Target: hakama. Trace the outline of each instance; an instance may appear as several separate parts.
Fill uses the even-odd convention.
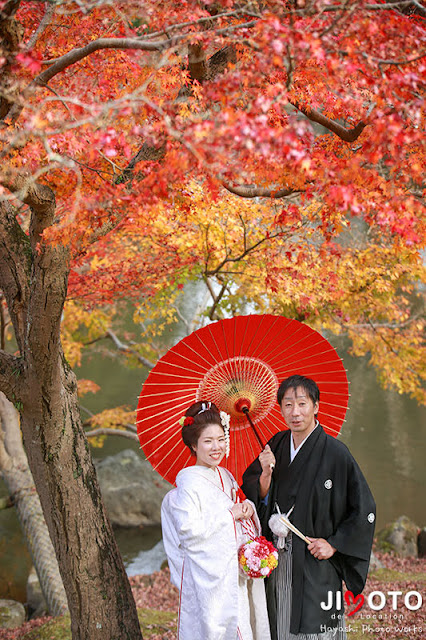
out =
[[[279,558],[277,567],[268,580],[266,589],[268,604],[271,610],[271,618],[274,628],[271,634],[272,640],[347,640],[347,635],[345,629],[345,621],[343,613],[341,613],[339,619],[334,621],[332,629],[317,633],[300,633],[294,634],[290,632],[290,624],[292,605],[292,575],[293,571],[292,562],[292,549],[293,535],[290,531],[286,538],[286,542],[284,548],[278,550]],[[274,535],[274,543],[277,543]]]

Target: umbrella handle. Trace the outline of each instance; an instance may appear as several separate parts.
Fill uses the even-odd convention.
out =
[[[262,440],[257,429],[256,428],[249,414],[249,409],[247,406],[243,406],[241,410],[246,416],[257,440],[262,450],[264,449],[265,445]]]

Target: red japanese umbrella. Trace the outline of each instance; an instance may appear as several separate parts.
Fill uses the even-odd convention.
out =
[[[336,351],[321,334],[304,324],[281,316],[267,315],[248,315],[222,320],[197,330],[180,341],[163,356],[152,370],[143,386],[137,409],[137,430],[142,449],[154,468],[169,482],[174,483],[178,471],[196,461],[181,439],[181,428],[178,421],[192,403],[201,400],[209,400],[231,415],[230,428],[231,453],[224,463],[240,484],[243,472],[259,453],[271,436],[286,428],[276,398],[279,383],[287,377],[296,373],[314,379],[320,390],[319,422],[330,435],[337,436],[345,416],[348,402],[348,382],[342,362]]]

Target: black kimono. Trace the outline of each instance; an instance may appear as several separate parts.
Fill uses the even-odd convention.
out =
[[[244,473],[242,488],[247,497],[255,503],[262,521],[263,535],[272,540],[272,533],[267,525],[270,515],[275,512],[275,502],[284,514],[295,504],[290,518],[293,524],[307,536],[326,539],[337,551],[329,560],[318,560],[308,551],[306,543],[293,534],[292,541],[292,588],[290,630],[292,634],[305,633],[317,634],[327,628],[340,626],[342,610],[335,610],[336,592],[341,592],[343,579],[355,596],[362,591],[366,580],[374,532],[375,512],[375,503],[366,481],[356,462],[345,445],[329,435],[318,425],[305,442],[290,465],[290,440],[291,434],[289,430],[278,433],[268,442],[276,459],[266,507],[259,498],[259,481],[261,466],[257,458]],[[327,611],[321,607],[321,602],[328,603],[328,591],[333,591],[333,607]],[[271,626],[274,627],[274,602],[269,602],[272,613]]]

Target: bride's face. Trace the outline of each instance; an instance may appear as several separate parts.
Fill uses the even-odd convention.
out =
[[[196,453],[197,460],[196,464],[212,468],[218,467],[225,454],[225,449],[226,445],[224,432],[222,427],[216,424],[210,424],[205,427],[202,432],[194,449]]]

